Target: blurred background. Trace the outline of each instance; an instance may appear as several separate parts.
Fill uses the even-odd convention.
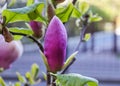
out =
[[[91,37],[88,41],[81,44],[79,53],[76,57],[77,60],[75,62],[67,71],[68,72],[80,73],[81,74],[87,76],[93,77],[99,80],[99,86],[120,86],[120,5],[119,0],[80,0],[83,1],[87,1],[90,5],[90,10],[91,10],[95,13],[103,17],[103,20],[99,22],[91,23],[88,27],[86,33],[91,33]],[[13,64],[12,68],[5,71],[4,73],[0,74],[4,78],[8,81],[14,80],[13,81],[13,83],[16,79],[16,74],[14,74],[18,71],[22,74],[24,75],[30,68],[31,64],[36,63],[38,63],[40,67],[40,71],[42,72],[43,70],[45,73],[45,67],[43,63],[41,57],[40,59],[40,54],[36,45],[29,40],[25,38],[24,38],[21,40],[24,46],[24,53],[22,57]],[[76,26],[76,20],[74,19],[70,19],[68,23],[65,23],[68,34],[68,40],[67,57],[74,52],[74,50],[79,41],[80,37],[79,36],[80,32],[80,28]],[[25,6],[26,0],[17,0],[17,3],[12,7],[14,8],[21,7]],[[24,24],[22,23],[14,23],[16,24],[12,24],[12,26],[16,26],[23,27]],[[43,86],[45,86],[44,82],[40,84]],[[0,3],[3,3],[3,0],[1,0]],[[41,73],[40,76],[42,77]]]

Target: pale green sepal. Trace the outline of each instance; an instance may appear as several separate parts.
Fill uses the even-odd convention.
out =
[[[65,69],[71,62],[75,57],[77,55],[78,51],[75,52],[69,57],[68,58],[64,65],[63,65],[62,69]]]
[[[49,67],[46,57],[42,51],[40,49],[40,53],[44,62],[45,65],[48,71],[50,70]]]

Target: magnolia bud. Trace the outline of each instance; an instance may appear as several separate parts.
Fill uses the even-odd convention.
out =
[[[44,53],[47,59],[49,67],[50,71],[49,69],[50,72],[54,72],[54,73],[61,70],[62,66],[63,66],[66,55],[67,38],[67,35],[66,30],[63,24],[58,17],[54,16],[51,21],[47,29],[47,30],[44,41]]]
[[[34,21],[30,21],[30,23],[29,23],[33,31],[33,36],[37,38],[41,38],[42,37],[44,32],[42,28],[43,28],[43,26],[41,22]]]
[[[23,47],[20,41],[12,41],[8,43],[9,42],[5,42],[5,40],[3,36],[1,34],[0,36],[0,68],[3,68],[4,70],[9,68],[14,61],[19,57],[22,55],[23,51]]]

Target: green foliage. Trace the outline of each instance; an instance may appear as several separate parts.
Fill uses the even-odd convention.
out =
[[[89,4],[86,2],[80,2],[82,3],[78,2],[78,8],[79,10],[82,14],[83,15],[87,12],[89,8]]]
[[[34,79],[36,79],[38,75],[39,70],[39,66],[37,64],[33,64],[31,67],[31,74]]]
[[[102,20],[102,17],[101,16],[93,15],[95,16],[91,16],[89,19],[89,22],[97,22]]]
[[[27,0],[27,4],[25,5],[29,6],[33,4],[34,2],[34,0]]]
[[[41,79],[36,80],[38,77],[39,70],[39,66],[37,64],[33,64],[31,67],[31,70],[27,72],[26,72],[25,76],[23,76],[19,73],[17,71],[18,80],[21,81],[17,84],[19,85],[21,83],[22,84],[26,84],[26,83],[30,85],[33,85],[39,82],[40,80]]]
[[[86,41],[88,41],[90,39],[91,35],[92,34],[88,33],[86,34],[85,35],[85,36],[83,40]]]
[[[30,84],[34,84],[35,83],[33,78],[32,77],[31,73],[29,72],[28,71],[25,75],[27,79]]]
[[[88,21],[89,23],[93,22],[97,22],[102,20],[103,18],[97,14],[95,13],[94,15],[92,11],[89,11],[89,16],[90,16]]]
[[[79,18],[83,15],[82,14],[78,9],[74,7],[71,17],[78,18]]]
[[[21,8],[11,9],[7,9],[2,12],[2,16],[5,16],[6,17],[6,21],[5,24],[16,22],[21,21],[29,21],[33,20],[40,21],[44,23],[47,22],[45,20],[41,15],[42,11],[44,7],[44,3],[37,3],[33,4],[29,6]],[[33,16],[34,15],[36,16]]]
[[[59,8],[55,10],[57,11],[55,11],[57,16],[61,19],[62,22],[67,22],[71,16],[71,15],[73,11],[74,7],[72,3],[71,3],[65,8]]]
[[[26,83],[26,78],[23,76],[18,72],[15,74],[17,74],[18,80],[22,83]]]
[[[9,28],[9,31],[12,32],[24,34],[28,35],[32,35],[33,33],[33,32],[31,29],[27,29],[15,27],[13,28]],[[14,40],[18,40],[22,39],[23,36],[21,35],[14,35],[13,38],[14,36]]]
[[[87,84],[89,86],[98,86],[98,81],[96,79],[84,76],[83,76],[79,74],[74,73],[70,73],[68,74],[51,74],[53,75],[57,77],[57,78],[56,82],[58,86],[85,86]]]
[[[70,18],[71,17],[79,18],[83,15],[88,11],[89,7],[88,3],[84,2],[83,3],[77,2],[77,6],[75,6],[71,3],[66,7],[65,8],[63,7],[57,8],[55,12],[56,12],[56,15],[60,18],[62,22],[67,22]]]
[[[96,13],[100,15],[98,16],[101,16],[104,20],[105,21],[111,21],[113,17],[114,16],[110,13],[108,14],[107,12],[100,8],[94,5],[91,5],[90,8],[91,11],[92,9],[92,13],[96,14]],[[109,12],[110,12],[110,11],[109,10]]]
[[[21,83],[20,82],[16,82],[15,85],[16,86],[21,86]]]
[[[2,77],[0,77],[0,86],[6,86],[6,84]]]

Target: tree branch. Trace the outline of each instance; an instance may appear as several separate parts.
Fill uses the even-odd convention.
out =
[[[26,34],[15,32],[11,32],[11,31],[9,32],[13,35],[19,35],[24,36],[28,38],[33,40],[38,46],[41,51],[43,52],[44,50],[42,45],[37,39],[32,36]]]

